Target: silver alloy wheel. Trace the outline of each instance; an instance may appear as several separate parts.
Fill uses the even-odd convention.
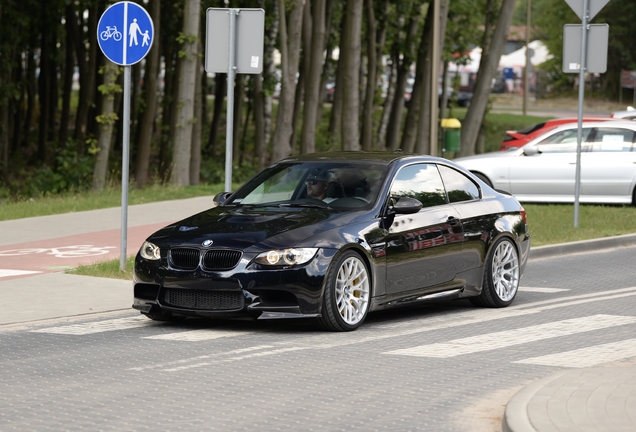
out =
[[[512,300],[516,294],[519,284],[519,263],[517,251],[513,244],[509,241],[502,241],[497,245],[493,255],[491,268],[492,274],[492,282],[494,290],[500,300],[506,302]]]
[[[338,311],[344,322],[350,325],[355,325],[364,319],[369,305],[370,288],[369,277],[364,263],[359,259],[355,257],[348,257],[342,264],[338,271],[336,282],[336,304]]]

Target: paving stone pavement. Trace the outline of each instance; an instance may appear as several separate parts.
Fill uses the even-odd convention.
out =
[[[568,369],[539,379],[520,390],[507,403],[501,430],[509,432],[588,431],[636,431],[636,364],[622,367],[601,367]],[[131,282],[69,275],[59,272],[12,278],[0,278],[0,297],[7,296],[18,297],[20,304],[27,305],[17,314],[9,308],[9,302],[0,303],[0,331],[4,325],[30,322],[61,317],[129,309],[132,302]],[[13,221],[0,222],[0,246],[70,235],[101,231],[116,228],[120,220],[119,209],[105,209]],[[168,224],[211,206],[211,199],[206,197],[177,201],[169,201],[129,207],[130,226],[142,226],[164,222]],[[599,249],[617,248],[636,244],[636,234],[601,239],[533,248],[530,259],[545,259],[555,255],[581,253]],[[4,265],[0,257],[0,271]]]

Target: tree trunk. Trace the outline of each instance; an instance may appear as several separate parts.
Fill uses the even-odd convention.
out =
[[[192,128],[194,120],[194,102],[196,81],[197,51],[199,33],[200,13],[200,0],[186,0],[185,4],[183,32],[184,38],[182,50],[185,54],[181,58],[181,65],[179,73],[177,96],[177,118],[173,148],[173,156],[171,178],[171,184],[179,186],[189,185],[190,181],[190,175],[189,171],[190,165],[192,137]]]
[[[392,106],[387,131],[387,136],[386,145],[387,149],[395,150],[399,148],[399,135],[402,124],[402,117],[405,102],[404,95],[409,74],[414,55],[413,54],[415,36],[419,26],[419,14],[416,14],[414,10],[406,27],[406,33],[404,37],[404,41],[407,49],[402,52],[398,49],[399,41],[394,43],[392,59],[397,65],[397,74],[395,90],[395,95]]]
[[[287,25],[287,19],[285,15],[285,0],[279,0],[280,38],[282,80],[275,133],[274,131],[272,155],[275,161],[289,156],[292,150],[291,138],[292,134],[295,92],[296,88],[296,76],[298,69],[301,41],[301,37],[303,18],[303,12],[305,0],[297,0],[289,16],[289,29]]]
[[[432,154],[437,154],[437,150],[438,142],[430,142],[431,129],[433,125],[431,122],[437,122],[439,118],[439,113],[432,119],[431,106],[432,102],[437,104],[439,95],[438,84],[439,78],[437,75],[434,79],[435,84],[426,86],[429,90],[424,92],[423,105],[420,114],[415,143],[415,150],[417,153]],[[428,63],[425,73],[428,83],[432,82],[433,61],[439,64],[443,50],[445,30],[448,16],[448,1],[443,1],[439,11],[439,16],[433,16],[433,20],[439,20],[439,35],[438,39],[439,43],[438,50],[439,56]],[[431,22],[429,52],[434,52],[433,47],[433,22]],[[445,92],[443,82],[442,84],[442,92]]]
[[[50,78],[53,72],[51,71],[52,63],[50,57],[52,54],[50,50],[50,40],[53,36],[50,32],[55,30],[47,27],[41,38],[38,86],[38,92],[40,111],[38,126],[38,142],[37,159],[41,161],[46,161],[47,139],[50,93]],[[48,22],[48,8],[41,8],[43,22]]]
[[[377,86],[377,63],[376,40],[377,26],[373,4],[373,0],[365,0],[367,16],[367,69],[368,73],[362,118],[362,149],[368,151],[372,149],[373,145],[373,116],[375,105],[375,94]]]
[[[292,133],[290,139],[292,153],[296,152],[297,138],[298,123],[302,109],[302,102],[304,98],[305,74],[301,68],[298,74],[298,80],[296,84],[296,90],[294,100],[294,110],[292,118]],[[303,60],[301,60],[301,65],[302,67]]]
[[[194,119],[192,137],[192,143],[190,165],[190,185],[199,185],[200,181],[201,161],[201,146],[203,103],[204,101],[201,96],[202,90],[202,85],[201,78],[203,66],[203,60],[202,56],[197,56],[196,66],[194,104]],[[199,41],[196,45],[200,45]]]
[[[345,38],[341,46],[342,47],[341,56],[344,56],[343,71],[343,112],[349,114],[343,117],[342,128],[342,140],[343,150],[350,150],[355,151],[360,149],[360,123],[358,114],[360,109],[360,88],[359,77],[361,50],[361,35],[362,13],[364,4],[364,0],[348,0],[346,5],[345,26],[347,30]]]
[[[98,148],[93,175],[92,190],[98,192],[103,190],[107,180],[108,164],[113,131],[117,116],[114,109],[115,91],[114,87],[118,76],[116,65],[108,60],[104,70],[104,88],[106,93],[102,99],[101,113],[98,119],[100,126],[100,132],[98,138]]]
[[[418,127],[427,130],[430,126],[430,105],[431,89],[429,84],[431,73],[430,43],[432,38],[433,18],[434,20],[432,3],[430,3],[427,13],[418,50],[416,66],[416,72],[407,115],[402,136],[400,148],[405,152],[410,153],[414,151]]]
[[[274,55],[279,26],[278,6],[276,0],[274,0],[272,8],[273,12],[267,22],[265,33],[263,68],[263,72],[256,81],[255,88],[261,87],[261,95],[259,99],[258,94],[258,90],[256,90],[255,101],[255,122],[257,134],[256,140],[257,152],[257,162],[259,170],[263,169],[269,160],[268,145],[270,141],[272,129],[272,115],[273,99],[271,90],[273,90],[276,71],[274,63]],[[261,0],[259,4],[262,7],[265,0]],[[262,120],[262,125],[258,125]]]
[[[215,84],[214,89],[214,99],[212,119],[209,130],[208,144],[207,144],[209,153],[213,155],[218,155],[217,147],[218,133],[224,111],[224,104],[225,96],[227,92],[226,88],[227,80],[227,74],[223,73],[216,73],[214,80]]]
[[[58,144],[65,145],[68,138],[68,132],[70,113],[70,106],[72,90],[75,60],[73,52],[74,46],[74,39],[70,30],[67,26],[65,29],[65,42],[64,60],[65,58],[63,85],[62,107],[58,137]],[[74,15],[72,6],[70,3],[66,8],[65,19],[68,22],[74,19]]]
[[[504,49],[508,31],[514,10],[516,0],[503,0],[491,42],[489,46],[483,48],[476,82],[472,100],[462,126],[461,141],[461,148],[458,155],[460,157],[474,155],[480,129],[486,112],[491,86],[492,79],[496,73],[499,62]]]
[[[240,141],[241,125],[243,120],[245,97],[245,74],[236,74],[234,93],[233,131],[232,144],[233,163],[238,162],[240,155]]]
[[[396,91],[397,69],[397,61],[391,61],[388,83],[387,93],[383,105],[382,115],[378,129],[376,140],[380,147],[386,149],[386,140],[388,127]]]
[[[137,156],[135,166],[135,179],[137,187],[141,188],[145,186],[148,182],[151,147],[155,117],[157,110],[157,85],[159,70],[159,41],[153,41],[153,45],[150,50],[146,58],[146,68],[144,76],[145,91],[144,94],[145,105],[143,115],[139,127],[139,138]],[[160,34],[160,10],[161,2],[158,0],[153,0],[150,4],[150,14],[153,19],[155,34]]]
[[[10,127],[9,122],[8,109],[7,104],[0,104],[0,152],[2,167],[2,173],[1,177],[6,186],[9,184],[9,134],[8,132]]]
[[[303,122],[301,148],[301,153],[312,153],[316,151],[315,145],[317,124],[320,118],[320,114],[322,110],[322,99],[323,87],[321,87],[321,81],[324,61],[323,56],[325,41],[325,26],[326,0],[315,0],[313,3],[313,17],[311,31],[311,40],[310,49],[305,52],[306,77],[305,100],[303,115]]]
[[[78,153],[83,155],[85,147],[85,138],[90,105],[93,101],[95,82],[97,58],[96,43],[91,43],[87,53],[85,42],[84,24],[82,16],[79,17],[74,13],[77,17],[66,24],[70,25],[74,36],[77,61],[80,83],[80,91],[76,117],[74,136],[77,142]],[[96,16],[98,11],[96,2],[95,5],[88,8],[88,14],[87,33],[92,41],[97,29],[97,20]],[[80,19],[81,25],[78,25],[77,19]]]
[[[258,171],[263,170],[266,148],[264,137],[265,137],[265,119],[264,115],[265,109],[265,95],[263,89],[263,81],[260,74],[253,75],[254,85],[254,94],[253,98],[254,110],[255,138],[254,143],[254,147]]]

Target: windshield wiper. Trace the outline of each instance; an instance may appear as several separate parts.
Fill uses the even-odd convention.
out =
[[[320,205],[321,204],[307,203],[281,203],[276,206],[280,208],[285,207],[290,207],[311,208],[317,208],[324,209],[333,210],[328,204]]]

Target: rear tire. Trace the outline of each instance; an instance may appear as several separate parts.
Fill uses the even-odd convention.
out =
[[[322,316],[316,319],[316,324],[323,329],[331,331],[351,331],[357,329],[363,322],[367,316],[371,294],[371,287],[369,271],[363,259],[354,251],[347,251],[342,253],[329,269],[325,282],[322,303]]]
[[[474,305],[496,308],[506,307],[512,303],[518,291],[520,274],[518,253],[513,241],[509,238],[505,237],[498,240],[493,246],[489,252],[485,268],[482,290],[481,294],[476,297],[471,297],[470,300]]]
[[[477,172],[473,172],[474,175],[481,180],[487,185],[492,188],[493,186],[491,182],[486,176],[482,174]]]

